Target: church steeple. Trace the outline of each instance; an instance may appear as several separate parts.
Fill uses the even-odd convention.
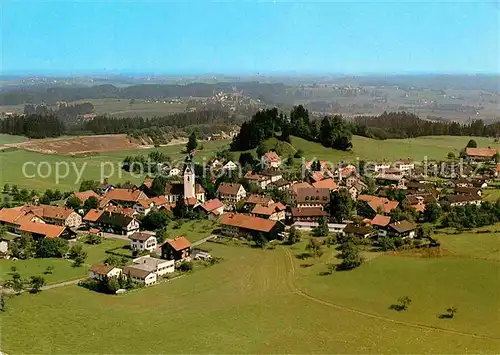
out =
[[[193,198],[191,197],[196,197],[195,188],[195,177],[194,168],[191,161],[190,160],[186,163],[186,167],[183,174],[184,186],[184,199]]]

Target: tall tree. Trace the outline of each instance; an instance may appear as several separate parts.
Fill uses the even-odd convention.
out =
[[[198,145],[198,144],[195,132],[193,131],[189,137],[186,147],[187,152],[190,152],[196,149]]]

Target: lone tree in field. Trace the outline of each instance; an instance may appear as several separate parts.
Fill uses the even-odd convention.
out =
[[[186,145],[186,149],[188,153],[196,149],[198,145],[198,144],[195,132],[192,132]]]
[[[288,239],[288,244],[292,245],[296,243],[300,242],[301,238],[301,233],[297,228],[293,227],[290,228]]]
[[[318,258],[320,258],[323,254],[321,241],[314,239],[310,239],[308,245],[306,246],[306,250],[310,252],[314,256]]]
[[[31,293],[36,293],[40,292],[41,288],[45,285],[45,279],[41,276],[31,276],[30,281]]]
[[[468,140],[470,141],[468,142],[466,147],[469,148],[477,148],[477,142],[475,140],[471,139],[472,140]]]
[[[408,296],[402,296],[404,297],[400,297],[398,300],[400,310],[407,310],[412,301]]]

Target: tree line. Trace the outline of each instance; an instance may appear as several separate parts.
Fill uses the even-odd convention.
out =
[[[349,125],[353,134],[376,139],[405,138],[410,138],[422,136],[437,136],[441,135],[462,136],[477,136],[496,137],[500,135],[500,123],[494,123],[486,125],[482,120],[474,120],[469,123],[461,123],[453,121],[431,120],[425,120],[418,117],[417,115],[402,111],[404,112],[385,112],[378,116],[363,116],[355,117]]]

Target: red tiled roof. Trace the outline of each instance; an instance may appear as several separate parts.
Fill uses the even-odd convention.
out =
[[[383,227],[387,226],[390,222],[391,218],[390,216],[386,216],[380,215],[377,214],[371,221],[371,224],[374,225]]]
[[[255,214],[270,216],[274,213],[278,211],[282,211],[286,208],[280,203],[276,203],[266,206],[260,205],[258,204],[253,208],[252,213]]]
[[[281,160],[277,153],[273,151],[272,151],[265,154],[264,153],[264,157],[267,161],[271,162],[275,162],[277,163],[281,162]]]
[[[299,189],[307,188],[311,188],[314,187],[310,184],[306,182],[297,182],[291,186],[291,188],[295,194],[297,194]]]
[[[103,210],[91,209],[83,218],[84,221],[96,222],[100,216],[101,216],[104,211]]]
[[[481,148],[466,148],[466,153],[468,156],[477,157],[493,157],[498,151],[497,149]]]
[[[162,195],[160,196],[150,198],[150,201],[156,206],[162,206],[167,204],[168,202],[168,201],[165,196]]]
[[[313,187],[318,188],[327,188],[331,190],[335,190],[339,188],[338,184],[332,179],[331,178],[329,179],[324,179],[324,180],[313,183]]]
[[[98,199],[100,196],[92,190],[87,190],[89,191],[78,192],[74,193],[74,197],[78,198],[83,204],[88,198],[93,197],[94,197]]]
[[[270,197],[259,195],[253,194],[247,197],[246,203],[252,204],[256,204],[265,205],[270,204],[274,202]]]
[[[224,205],[220,200],[216,199],[211,199],[213,200],[209,200],[202,204],[201,207],[207,212],[209,212],[217,209],[224,206]]]
[[[319,208],[292,208],[291,211],[293,217],[317,217],[326,216],[327,214],[326,212]]]
[[[22,207],[18,207],[14,208],[4,208],[0,210],[0,221],[8,223],[15,223],[17,219],[23,215],[24,215],[24,212],[22,211]]]
[[[225,213],[222,217],[221,224],[240,228],[262,232],[270,232],[276,225],[277,221],[272,220],[241,214],[229,213]]]
[[[105,194],[105,198],[112,200],[120,201],[135,202],[141,199],[147,199],[147,197],[143,192],[139,190],[135,190],[115,188],[115,189],[110,190]]]
[[[28,222],[24,222],[20,227],[21,232],[26,232],[44,235],[47,238],[57,238],[65,231],[66,227],[49,224],[42,223]]]
[[[311,175],[311,179],[314,180],[313,187],[315,182],[316,183],[324,179],[324,176],[322,172],[315,172]]]
[[[217,191],[219,194],[236,196],[238,192],[242,186],[241,184],[233,183],[221,183],[219,186]]]
[[[173,239],[168,239],[165,243],[169,244],[174,250],[179,251],[190,247],[192,245],[191,244],[187,239],[185,236],[180,236]]]
[[[99,275],[106,275],[112,270],[116,267],[111,265],[97,264],[95,264],[90,267],[90,270]]]

